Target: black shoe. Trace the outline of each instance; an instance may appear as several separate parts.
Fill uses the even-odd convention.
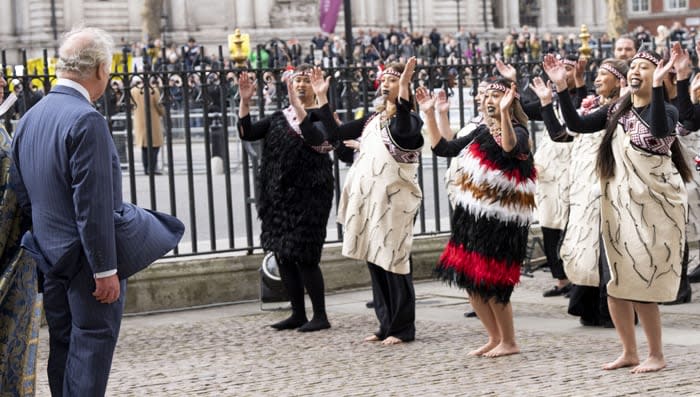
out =
[[[304,324],[297,329],[298,332],[311,332],[318,331],[331,328],[330,324],[326,318],[319,319],[313,318],[312,320]]]
[[[555,286],[551,289],[546,291],[543,293],[543,297],[551,297],[564,295],[568,293],[571,289],[572,285],[571,282],[563,287],[559,288]]]
[[[582,317],[581,319],[580,317],[580,324],[583,326],[595,327],[600,325],[598,321],[586,319]]]
[[[478,316],[475,311],[464,312],[464,317],[469,318],[478,318]]]
[[[277,330],[289,330],[298,328],[307,323],[308,323],[306,316],[302,317],[297,317],[293,315],[286,319],[271,325],[271,327]]]
[[[689,274],[688,272],[688,281],[691,283],[696,283],[700,282],[700,265],[699,265],[693,269]]]
[[[374,302],[375,301],[370,301],[366,302],[366,307],[369,308],[373,308],[375,307]]]
[[[689,285],[688,286],[688,287],[679,291],[677,298],[674,301],[662,303],[665,305],[675,305],[679,304],[690,303],[691,301],[692,295],[692,291]]]

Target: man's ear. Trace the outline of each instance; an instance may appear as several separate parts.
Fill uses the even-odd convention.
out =
[[[109,79],[109,74],[108,65],[105,63],[100,63],[96,69],[96,75],[97,79],[101,81],[105,81]]]

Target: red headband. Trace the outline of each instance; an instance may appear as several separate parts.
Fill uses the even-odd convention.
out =
[[[623,74],[611,65],[606,63],[606,64],[601,65],[600,68],[609,72],[615,76],[618,80],[620,80],[624,79],[624,78]]]
[[[632,59],[633,62],[636,59],[643,59],[653,63],[656,66],[658,66],[660,59],[657,58],[653,55],[647,52],[641,51],[643,52],[638,52]]]
[[[496,90],[501,92],[506,93],[509,88],[502,84],[498,83],[492,83],[487,86],[487,90]],[[520,95],[516,92],[515,93],[515,99],[520,99]]]
[[[571,60],[567,58],[565,58],[560,61],[565,65],[568,65],[574,67],[578,66],[577,65],[577,61]]]

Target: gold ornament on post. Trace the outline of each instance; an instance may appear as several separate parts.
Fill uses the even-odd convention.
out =
[[[250,53],[250,40],[248,34],[241,34],[240,29],[235,29],[234,34],[230,34],[228,37],[228,42],[230,57],[234,62],[237,67],[242,68],[246,66],[246,61]]]
[[[582,24],[580,31],[579,37],[581,40],[581,46],[579,50],[580,57],[584,59],[589,59],[592,53],[592,49],[589,46],[589,40],[591,36],[588,30],[587,25]]]

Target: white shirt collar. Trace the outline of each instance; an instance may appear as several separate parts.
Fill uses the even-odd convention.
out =
[[[56,83],[56,85],[60,85],[75,89],[76,90],[80,93],[86,98],[88,102],[92,103],[89,93],[86,88],[79,83],[72,80],[63,78],[59,78]]]

